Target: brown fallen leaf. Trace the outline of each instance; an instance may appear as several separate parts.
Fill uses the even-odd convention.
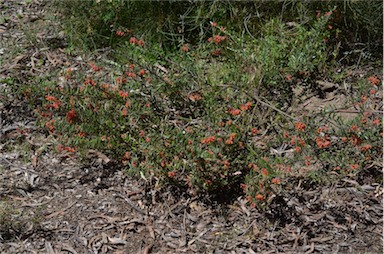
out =
[[[89,149],[91,150],[88,150],[87,156],[90,157],[98,157],[96,158],[103,160],[101,161],[105,163],[105,164],[109,163],[111,160],[104,154],[103,153],[96,150],[95,150]]]
[[[154,239],[155,239],[155,233],[153,228],[153,224],[152,220],[148,219],[147,220],[146,225],[147,229],[149,232],[151,238]]]
[[[33,168],[36,168],[38,164],[38,157],[35,153],[33,156],[32,154],[32,160],[31,160]]]
[[[118,238],[108,237],[108,239],[109,243],[117,245],[120,244],[124,245],[128,243],[128,242],[122,239]]]
[[[315,248],[315,246],[313,242],[312,241],[310,248],[306,253],[305,251],[305,254],[309,254],[313,252]]]
[[[45,250],[46,252],[44,253],[52,254],[56,254],[56,253],[53,248],[50,242],[46,242],[45,245]]]
[[[146,246],[143,251],[143,254],[148,254],[152,248],[153,246],[153,244],[149,244],[151,245]]]

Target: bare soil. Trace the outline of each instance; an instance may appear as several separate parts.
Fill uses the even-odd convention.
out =
[[[0,0],[0,86],[3,91],[0,95],[0,253],[7,253],[383,253],[383,189],[376,179],[381,179],[381,172],[368,169],[353,177],[347,177],[330,185],[317,185],[305,179],[293,178],[284,195],[275,197],[270,207],[264,211],[250,208],[242,197],[224,202],[207,197],[194,197],[170,187],[159,189],[155,179],[134,178],[125,174],[117,164],[104,161],[97,155],[82,163],[66,154],[55,154],[53,140],[35,125],[36,119],[26,103],[7,91],[11,79],[14,84],[21,85],[26,82],[30,82],[37,76],[56,72],[69,66],[81,66],[87,64],[84,56],[71,56],[65,52],[65,35],[60,32],[60,24],[55,23],[53,15],[42,0],[23,1],[19,0],[9,1]],[[326,98],[308,98],[318,103],[326,103]],[[333,91],[336,100],[344,100]],[[315,104],[303,102],[303,108]]]

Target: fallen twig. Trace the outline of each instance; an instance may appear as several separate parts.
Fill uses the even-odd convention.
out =
[[[115,195],[125,200],[132,208],[138,212],[143,215],[147,215],[147,212],[146,212],[137,206],[131,199],[120,194]]]

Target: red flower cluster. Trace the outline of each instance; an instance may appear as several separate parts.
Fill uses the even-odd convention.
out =
[[[379,78],[378,80],[378,78],[374,76],[370,76],[369,78],[368,76],[368,81],[371,82],[372,85],[376,85],[379,84],[380,80]]]
[[[51,120],[47,122],[46,122],[45,126],[49,129],[50,132],[54,132],[55,129],[54,124],[55,120],[53,119]]]
[[[241,114],[241,110],[237,109],[231,109],[227,111],[229,112],[228,113],[235,116],[236,115],[237,115]]]
[[[125,98],[127,98],[129,95],[129,93],[125,91],[120,90],[119,93],[120,97]]]
[[[146,73],[147,72],[143,69],[142,68],[139,72],[139,76],[143,77]]]
[[[75,110],[73,109],[69,111],[66,116],[67,116],[67,122],[69,123],[73,123],[73,122],[77,115],[76,114]]]
[[[134,79],[136,78],[136,74],[132,72],[126,72],[127,77],[130,77]]]
[[[90,85],[94,87],[96,86],[96,82],[92,79],[86,78],[84,82],[84,85]]]
[[[134,45],[138,45],[142,47],[144,47],[144,41],[141,39],[139,40],[134,37],[131,37],[129,41],[130,43]]]
[[[189,44],[185,44],[179,49],[184,52],[189,52],[190,51]]]
[[[217,49],[213,51],[212,50],[212,55],[215,56],[220,56],[221,54],[221,49]]]
[[[97,72],[101,70],[101,67],[100,66],[96,66],[93,62],[90,62],[89,64],[91,67],[93,71]]]
[[[243,111],[249,110],[250,109],[252,104],[250,103],[252,102],[247,102],[246,104],[240,105],[240,109]]]
[[[295,122],[295,127],[297,131],[299,131],[304,132],[306,127],[306,125],[305,124],[301,122],[297,122],[296,124]]]
[[[122,31],[116,31],[116,35],[121,37],[125,36],[125,33]]]
[[[46,100],[53,102],[51,103],[53,104],[46,105],[47,110],[49,108],[51,108],[58,109],[62,104],[62,102],[60,100],[53,96],[48,95],[46,96]]]
[[[67,151],[73,153],[75,152],[75,149],[71,147],[67,146],[62,146],[64,145],[59,144],[57,147],[58,152]]]
[[[122,116],[127,116],[128,114],[127,108],[125,106],[121,111]]]
[[[206,138],[205,138],[201,140],[201,143],[204,144],[208,144],[214,142],[216,140],[215,136],[211,136]]]
[[[319,148],[326,148],[330,146],[331,144],[327,137],[320,137],[316,138],[316,143]]]
[[[228,136],[230,137],[225,141],[225,145],[226,144],[230,145],[234,143],[234,140],[236,136],[236,133],[232,133]]]
[[[254,126],[251,130],[252,135],[257,135],[259,132],[260,131],[256,128]]]
[[[217,45],[221,42],[226,40],[226,36],[215,35],[215,36],[208,38],[208,42],[212,42],[212,41]]]

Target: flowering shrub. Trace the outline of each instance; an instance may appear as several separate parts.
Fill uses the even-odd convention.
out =
[[[288,30],[285,24],[274,19],[263,27],[263,40],[253,42],[249,37],[239,36],[214,22],[208,28],[211,34],[198,45],[181,41],[179,48],[166,54],[154,43],[123,28],[113,33],[122,42],[116,58],[122,65],[120,69],[99,63],[90,62],[87,70],[64,70],[66,84],[44,82],[39,86],[26,87],[24,91],[34,104],[36,113],[49,133],[57,139],[57,152],[68,152],[72,156],[85,156],[90,149],[100,151],[110,158],[120,162],[131,173],[153,175],[166,183],[203,192],[218,193],[227,188],[243,190],[251,206],[267,204],[273,196],[282,191],[287,176],[299,175],[307,178],[315,171],[318,177],[331,171],[341,174],[355,173],[371,165],[381,157],[382,125],[378,112],[369,108],[383,96],[378,90],[379,78],[372,77],[362,83],[358,101],[354,101],[356,108],[356,116],[350,123],[334,116],[331,112],[325,111],[315,116],[305,116],[295,120],[278,107],[291,107],[292,91],[300,79],[310,79],[312,74],[321,71],[327,58],[325,39],[327,35],[328,15],[323,15],[311,29],[300,25],[293,30]],[[287,156],[271,153],[276,146],[285,145]],[[308,45],[297,44],[297,37],[308,39]],[[275,137],[271,142],[262,142],[267,137]],[[364,92],[370,81],[369,93]]]

